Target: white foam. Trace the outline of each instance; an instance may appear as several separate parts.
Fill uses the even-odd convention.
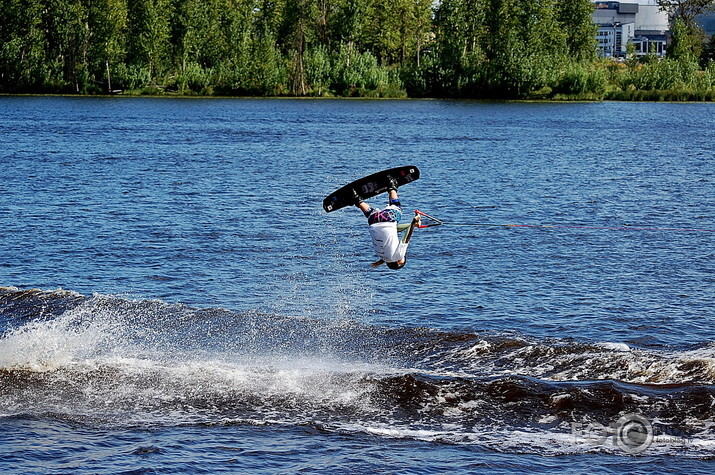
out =
[[[0,341],[0,367],[8,369],[29,369],[33,371],[48,371],[69,365],[85,359],[90,355],[107,346],[112,339],[112,326],[100,321],[94,321],[78,323],[73,315],[46,321],[35,321],[28,323],[21,328],[9,331]]]
[[[673,352],[632,348],[625,343],[615,342],[601,342],[593,344],[575,344],[569,341],[550,343],[534,342],[500,350],[493,350],[494,345],[482,340],[466,349],[456,349],[449,357],[466,362],[462,373],[480,377],[495,377],[507,375],[523,375],[553,381],[612,380],[641,384],[679,384],[684,383],[715,384],[715,343],[696,350]],[[451,371],[452,375],[459,376],[460,371]]]
[[[598,342],[597,345],[609,350],[624,352],[628,352],[632,350],[627,344],[618,342]]]
[[[450,430],[415,429],[404,427],[400,427],[384,424],[364,424],[354,423],[352,424],[339,424],[338,429],[350,432],[360,432],[381,437],[401,439],[411,439],[427,441],[452,440],[456,438],[461,439],[471,434],[462,433],[458,431]]]
[[[551,404],[555,404],[560,402],[564,400],[572,398],[572,394],[555,394],[550,397]]]

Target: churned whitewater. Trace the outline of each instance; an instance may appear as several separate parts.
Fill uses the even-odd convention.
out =
[[[0,97],[0,182],[5,200],[0,215],[0,469],[5,473],[209,473],[353,471],[357,473],[650,471],[712,473],[715,462],[715,169],[712,164],[715,135],[710,104],[522,104],[432,101],[337,101],[30,98]],[[355,208],[327,214],[320,209],[323,196],[361,175],[405,163],[420,166],[422,179],[399,190],[404,204],[461,225],[417,230],[404,270],[369,269],[373,257],[365,221]],[[625,116],[636,127],[618,128]],[[507,224],[564,226],[523,228]]]

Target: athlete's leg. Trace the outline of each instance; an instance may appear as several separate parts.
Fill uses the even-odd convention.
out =
[[[370,205],[363,201],[362,197],[358,193],[355,189],[352,190],[353,196],[353,204],[361,210],[366,217],[367,217],[372,213],[374,209]]]
[[[372,210],[372,207],[367,203],[363,201],[362,201],[355,205],[365,214]]]
[[[388,205],[392,205],[401,208],[401,204],[396,190],[395,189],[391,189],[388,193],[389,200]]]

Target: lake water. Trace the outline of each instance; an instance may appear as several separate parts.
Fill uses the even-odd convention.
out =
[[[623,472],[655,467],[674,472],[712,473],[715,465],[715,110],[711,104],[580,103],[574,104],[423,101],[0,97],[0,235],[0,470],[6,473],[210,473],[323,471],[382,472]],[[408,164],[420,166],[422,179],[399,189],[407,214],[416,207],[451,224],[416,231],[404,270],[370,269],[374,257],[364,217],[355,208],[324,213],[321,198],[347,182],[378,170]]]

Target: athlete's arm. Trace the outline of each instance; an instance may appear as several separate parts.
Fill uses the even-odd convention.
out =
[[[405,236],[402,241],[406,244],[410,242],[415,227],[419,226],[421,219],[419,215],[416,215],[413,219]]]

